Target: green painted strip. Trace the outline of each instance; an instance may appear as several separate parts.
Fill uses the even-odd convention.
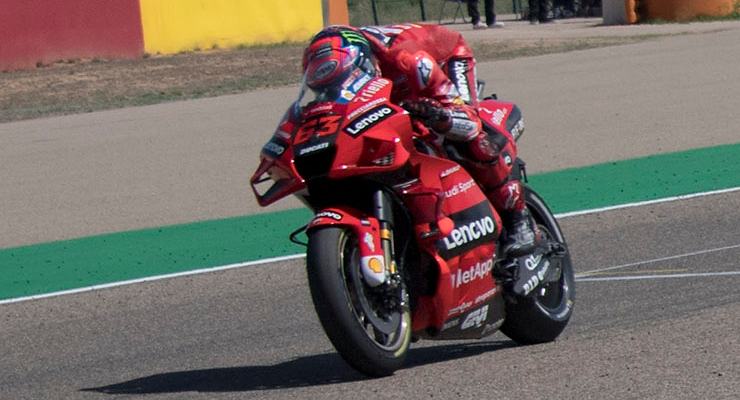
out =
[[[308,221],[310,214],[307,210],[291,210],[279,212],[111,234],[0,250],[0,300],[34,295],[121,281],[298,253],[303,249],[289,242],[286,237],[292,230]],[[732,145],[720,146],[571,169],[531,176],[530,183],[549,203],[555,213],[609,206],[740,186],[740,143]]]
[[[530,184],[547,200],[554,212],[561,213],[657,199],[682,195],[736,187],[740,186],[740,143],[736,144],[697,149],[688,151],[656,155],[629,160],[608,163],[541,174],[530,177]]]

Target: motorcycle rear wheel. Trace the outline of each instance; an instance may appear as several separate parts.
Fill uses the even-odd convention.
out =
[[[346,228],[336,227],[323,227],[310,232],[307,253],[307,268],[309,285],[313,302],[324,331],[343,359],[355,369],[369,376],[388,376],[401,367],[407,354],[411,336],[411,323],[410,312],[406,306],[396,310],[387,310],[377,293],[363,282],[360,270],[359,242],[355,234]]]
[[[525,298],[518,297],[507,300],[505,321],[500,330],[507,336],[519,344],[535,344],[553,341],[560,335],[567,325],[572,314],[575,300],[575,281],[572,261],[565,245],[566,253],[561,259],[555,261],[560,263],[560,274],[550,282],[541,285]],[[527,207],[547,240],[554,240],[562,244],[566,244],[563,234],[555,218],[542,198],[529,188],[525,186],[525,196]]]

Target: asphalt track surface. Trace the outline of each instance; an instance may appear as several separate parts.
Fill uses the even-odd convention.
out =
[[[406,367],[390,378],[367,380],[353,371],[338,357],[323,334],[311,306],[301,260],[167,280],[74,295],[0,306],[0,399],[123,398],[151,395],[155,398],[463,398],[736,399],[740,390],[740,264],[740,192],[566,218],[561,221],[579,274],[574,318],[558,342],[520,348],[499,335],[476,342],[420,342],[412,347]],[[236,194],[232,174],[243,183],[253,160],[238,160],[234,153],[254,152],[267,134],[245,141],[229,129],[246,127],[267,132],[274,123],[277,106],[262,108],[248,95],[1,125],[3,173],[32,199],[3,191],[3,246],[245,212],[246,194],[221,206],[218,200]],[[736,72],[740,59],[740,30],[734,29],[696,35],[670,37],[640,44],[480,65],[479,74],[508,77],[495,83],[496,91],[517,97],[528,118],[528,131],[521,144],[524,156],[534,170],[556,169],[636,156],[740,141],[740,124],[735,117],[740,101]],[[259,94],[267,102],[284,103],[288,88]],[[85,193],[84,177],[103,183],[109,171],[109,184]],[[23,180],[23,170],[41,166],[45,172]],[[272,117],[270,122],[245,123],[246,115]],[[34,185],[49,184],[47,197],[34,192]],[[181,198],[167,207],[161,191]],[[240,115],[241,121],[218,119],[230,111]],[[22,152],[9,162],[10,144]],[[150,176],[143,184],[135,178]],[[171,186],[160,186],[169,177]]]

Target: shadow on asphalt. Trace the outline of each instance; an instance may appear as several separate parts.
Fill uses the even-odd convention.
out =
[[[370,379],[349,367],[337,353],[332,353],[302,357],[271,366],[247,366],[161,373],[101,387],[81,389],[81,391],[104,393],[113,395],[126,394],[155,394],[189,392],[229,392],[271,390],[343,383]],[[517,346],[513,341],[497,341],[493,342],[463,343],[411,349],[404,368],[405,369],[480,355],[484,353]]]

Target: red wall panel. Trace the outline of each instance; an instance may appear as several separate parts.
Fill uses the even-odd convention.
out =
[[[144,47],[139,4],[139,0],[0,0],[0,70],[23,68],[35,66],[38,61],[46,63],[62,59],[98,57],[111,58],[132,58],[142,55]]]

